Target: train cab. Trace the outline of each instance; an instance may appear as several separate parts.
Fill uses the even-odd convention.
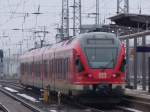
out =
[[[78,44],[75,50],[75,59],[76,73],[74,83],[80,85],[91,85],[94,87],[98,85],[107,84],[111,86],[116,85],[121,85],[125,83],[125,79],[124,69],[125,65],[124,61],[125,55],[125,50],[123,44],[118,40],[114,34],[94,32],[95,33],[81,34],[78,38]]]

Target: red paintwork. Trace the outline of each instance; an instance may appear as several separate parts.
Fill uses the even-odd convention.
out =
[[[77,44],[77,47],[76,45],[75,49],[78,54],[80,54],[81,58],[81,62],[82,62],[85,68],[85,71],[79,74],[80,73],[76,73],[73,81],[75,85],[76,84],[83,84],[87,85],[96,84],[104,84],[102,83],[109,84],[121,84],[125,83],[125,74],[123,73],[119,70],[121,66],[123,60],[125,56],[125,49],[123,44],[119,45],[121,46],[121,49],[119,55],[117,59],[117,64],[116,64],[114,69],[107,69],[103,70],[99,69],[91,69],[89,68],[87,63],[86,58],[81,49],[79,44]],[[107,78],[103,79],[98,78],[98,74],[100,74],[101,73],[107,73]],[[114,75],[115,73],[119,73],[120,75],[119,77],[115,78],[112,77],[113,73]],[[88,78],[87,76],[88,74],[92,74],[92,77]]]
[[[125,49],[123,44],[121,43],[120,45],[121,47],[119,55],[117,59],[117,62],[114,69],[107,69],[103,70],[99,69],[90,69],[86,60],[86,58],[80,47],[79,40],[76,40],[71,43],[72,44],[67,44],[68,41],[65,41],[52,46],[52,47],[43,48],[39,49],[36,49],[25,54],[21,57],[22,62],[30,61],[31,62],[35,62],[39,60],[41,61],[45,59],[50,59],[61,56],[62,58],[63,56],[65,57],[63,54],[66,54],[66,56],[70,56],[69,74],[68,75],[67,82],[71,83],[72,84],[83,85],[102,84],[123,84],[125,81],[125,74],[120,71],[120,68],[124,58],[125,54]],[[50,82],[53,80],[54,75],[52,74],[48,74],[48,78],[45,78],[43,75],[43,70],[44,70],[43,63],[42,66],[39,68],[43,69],[41,71],[42,71],[40,79],[36,77],[36,76],[33,72],[31,76],[32,77],[22,76],[22,80],[31,80],[31,82],[36,83],[36,79],[38,83],[38,80],[46,80]],[[77,56],[78,55],[80,55],[81,63],[84,65],[85,71],[80,73],[77,72],[74,63]],[[101,78],[101,79],[97,76],[101,73],[105,73],[107,74],[107,78]],[[113,78],[112,75],[117,73],[121,75],[116,78]],[[88,74],[91,74],[91,77],[88,77]],[[34,66],[33,68],[32,67],[33,71],[35,70]],[[55,51],[55,56],[54,54]],[[61,55],[62,54],[62,57]]]

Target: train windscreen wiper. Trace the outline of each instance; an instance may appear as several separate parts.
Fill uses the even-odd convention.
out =
[[[114,66],[114,58],[112,58],[108,63],[103,66],[99,66],[101,69],[106,70],[104,69],[108,68],[109,65],[112,61]]]

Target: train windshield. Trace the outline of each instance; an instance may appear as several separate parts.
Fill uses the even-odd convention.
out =
[[[113,47],[107,48],[103,47],[105,48],[97,47],[99,48],[85,48],[85,50],[88,62],[90,68],[99,68],[103,69],[110,68],[114,68],[114,66],[116,62],[117,52],[117,48]]]

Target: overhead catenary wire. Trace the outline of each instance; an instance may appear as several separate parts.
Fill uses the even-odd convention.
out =
[[[17,5],[14,11],[13,10],[12,12],[8,19],[4,22],[5,23],[0,24],[0,28],[1,27],[7,23],[12,19],[13,19],[14,15],[14,12],[16,12],[20,5],[21,5],[22,1],[23,0],[20,0],[20,1]]]

